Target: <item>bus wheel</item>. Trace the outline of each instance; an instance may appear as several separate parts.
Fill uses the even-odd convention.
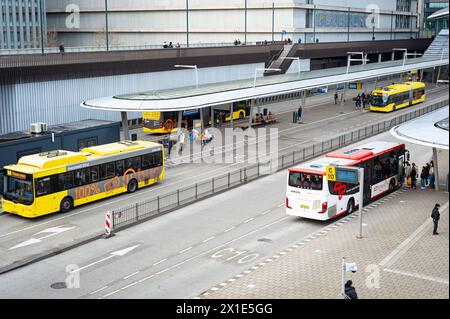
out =
[[[61,201],[60,208],[60,212],[62,213],[66,213],[73,209],[73,201],[70,197],[66,197]]]
[[[132,179],[128,184],[128,185],[127,189],[128,193],[132,193],[136,192],[136,191],[138,188],[138,184],[136,179]]]
[[[393,178],[390,182],[389,188],[389,192],[391,193],[395,191],[396,185],[395,186],[395,181]]]
[[[353,197],[352,199],[350,199],[347,205],[347,214],[352,214],[354,212],[355,204]]]

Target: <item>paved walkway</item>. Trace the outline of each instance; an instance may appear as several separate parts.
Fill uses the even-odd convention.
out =
[[[227,299],[334,299],[339,297],[341,279],[341,258],[344,257],[357,263],[358,269],[357,273],[347,273],[347,279],[352,279],[360,299],[407,299],[411,298],[430,299],[449,298],[449,232],[448,193],[440,192],[403,189],[367,206],[363,215],[363,239],[356,239],[359,228],[359,219],[357,213],[344,218],[301,240],[283,251],[207,291],[195,298]],[[441,218],[438,236],[432,236],[431,210],[438,201],[441,205]]]

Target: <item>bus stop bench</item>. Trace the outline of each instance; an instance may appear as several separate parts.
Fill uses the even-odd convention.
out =
[[[271,124],[277,123],[277,118],[274,116],[270,116],[265,119],[265,121],[255,121],[252,123],[252,127],[258,127],[265,126]],[[238,127],[244,129],[248,129],[249,125],[248,123],[244,123],[246,124],[242,124],[235,127]]]

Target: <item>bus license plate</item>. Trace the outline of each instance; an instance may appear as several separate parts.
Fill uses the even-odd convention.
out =
[[[301,205],[301,207],[300,205],[301,209],[305,209],[309,210],[310,208],[310,206],[306,205]]]

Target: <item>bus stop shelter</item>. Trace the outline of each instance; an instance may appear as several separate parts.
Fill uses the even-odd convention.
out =
[[[393,128],[390,132],[395,138],[412,143],[421,145],[432,148],[433,152],[433,156],[436,190],[439,190],[441,186],[446,185],[448,191],[448,176],[449,132],[448,124],[449,116],[449,108],[448,106],[429,114],[414,120]]]
[[[449,56],[409,58],[406,51],[402,60],[373,63],[367,64],[367,56],[362,52],[349,52],[347,67],[332,68],[307,72],[302,72],[264,77],[257,77],[257,69],[253,79],[180,88],[166,90],[142,92],[101,98],[83,102],[81,106],[85,108],[121,112],[125,139],[129,139],[127,112],[178,112],[180,118],[183,111],[230,104],[233,113],[232,106],[234,102],[304,91],[321,87],[359,81],[405,73],[415,70],[420,70],[444,66],[449,64]],[[351,65],[351,61],[361,61],[359,65]],[[252,117],[250,113],[249,128],[252,124]],[[353,59],[355,55],[362,59]]]

